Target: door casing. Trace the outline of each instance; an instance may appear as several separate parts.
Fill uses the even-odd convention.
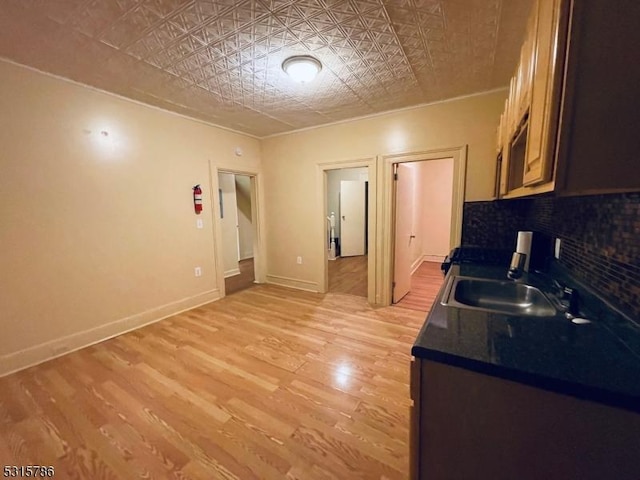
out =
[[[266,283],[266,264],[265,259],[266,251],[263,207],[264,197],[263,174],[257,169],[246,169],[238,170],[215,165],[209,160],[210,193],[213,231],[215,265],[217,274],[216,279],[221,298],[226,295],[225,286],[220,218],[220,207],[218,201],[218,190],[219,186],[218,173],[229,173],[249,176],[251,181],[252,222],[254,229],[253,249],[254,255],[254,271],[256,283]]]
[[[453,158],[454,164],[454,176],[451,233],[451,247],[460,243],[462,228],[462,214],[465,192],[467,145],[426,151],[394,154],[351,160],[342,160],[316,163],[317,193],[317,219],[314,236],[317,240],[315,250],[322,262],[317,284],[321,293],[328,292],[328,250],[326,246],[326,170],[345,168],[368,167],[369,188],[368,193],[368,300],[370,304],[378,306],[391,306],[392,294],[394,235],[393,227],[394,223],[393,183],[393,164],[396,163]]]
[[[394,266],[393,261],[395,245],[395,201],[393,193],[393,164],[400,163],[434,160],[446,158],[453,158],[453,175],[452,216],[450,242],[450,248],[460,244],[462,231],[462,217],[465,194],[467,151],[467,144],[463,146],[422,152],[378,156],[378,189],[380,193],[380,204],[378,210],[377,232],[379,241],[376,245],[377,250],[376,255],[380,260],[378,267],[376,280],[379,293],[376,304],[387,306],[392,304],[392,288]]]
[[[317,192],[317,204],[320,208],[317,212],[317,229],[315,233],[317,240],[315,250],[322,261],[322,266],[319,270],[320,275],[317,284],[321,293],[328,293],[328,250],[326,244],[326,219],[328,215],[326,197],[327,184],[326,171],[347,168],[367,167],[369,184],[368,193],[368,214],[367,241],[369,246],[367,255],[368,287],[368,293],[367,298],[369,303],[376,304],[379,296],[376,272],[377,258],[375,246],[377,242],[377,188],[371,188],[377,184],[377,158],[372,156],[367,158],[324,162],[316,164]]]

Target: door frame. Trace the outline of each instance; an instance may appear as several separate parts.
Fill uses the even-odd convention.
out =
[[[254,235],[253,246],[255,283],[266,283],[266,265],[265,258],[266,252],[263,204],[264,186],[263,174],[256,168],[238,169],[215,165],[209,159],[210,193],[213,231],[214,251],[216,274],[216,280],[221,298],[226,296],[225,286],[220,218],[220,206],[218,200],[219,183],[218,178],[218,173],[226,173],[249,176],[251,184],[252,221],[254,228]]]
[[[465,193],[467,154],[468,146],[464,146],[418,152],[384,155],[379,156],[379,167],[378,184],[379,190],[382,194],[382,208],[379,209],[378,234],[381,240],[378,245],[379,251],[375,254],[380,260],[380,265],[377,273],[380,287],[380,296],[378,304],[385,305],[391,305],[392,299],[392,287],[394,267],[395,231],[395,189],[393,176],[394,164],[403,163],[453,158],[453,189],[450,246],[452,248],[460,243],[462,230],[462,217]]]
[[[360,159],[329,161],[316,164],[317,192],[318,205],[317,216],[318,220],[316,234],[317,241],[315,249],[318,253],[318,257],[322,259],[322,266],[318,283],[320,293],[327,293],[329,280],[328,275],[328,249],[326,245],[326,219],[328,215],[327,206],[327,171],[341,169],[367,167],[369,187],[368,192],[368,222],[367,251],[368,293],[367,298],[370,304],[376,304],[377,294],[376,274],[377,256],[377,230],[376,226],[377,218],[377,194],[375,186],[377,185],[377,157],[368,157]]]

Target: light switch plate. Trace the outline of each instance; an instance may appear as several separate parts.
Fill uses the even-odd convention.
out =
[[[201,277],[202,273],[202,271],[201,267],[195,267],[194,272],[195,273],[195,277]]]
[[[199,218],[196,221],[196,225],[198,229],[203,229],[203,220]]]

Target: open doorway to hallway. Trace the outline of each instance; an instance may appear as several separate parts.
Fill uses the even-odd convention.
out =
[[[450,250],[454,199],[454,158],[437,159],[394,164],[394,237],[393,304],[403,307],[428,312],[443,282],[443,276],[440,270],[440,265]]]
[[[220,220],[225,288],[226,295],[248,288],[255,283],[255,229],[254,220],[255,178],[251,176],[229,172],[219,172],[218,177],[219,192],[218,199],[220,206]]]
[[[368,167],[363,167],[326,170],[326,183],[325,198],[327,215],[326,230],[326,247],[328,251],[328,291],[332,293],[343,293],[360,296],[367,297],[368,291]]]

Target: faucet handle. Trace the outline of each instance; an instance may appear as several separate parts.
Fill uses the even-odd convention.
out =
[[[563,297],[561,302],[566,308],[565,316],[569,317],[574,317],[579,315],[579,295],[578,291],[574,288],[569,287],[565,286],[563,289]]]

